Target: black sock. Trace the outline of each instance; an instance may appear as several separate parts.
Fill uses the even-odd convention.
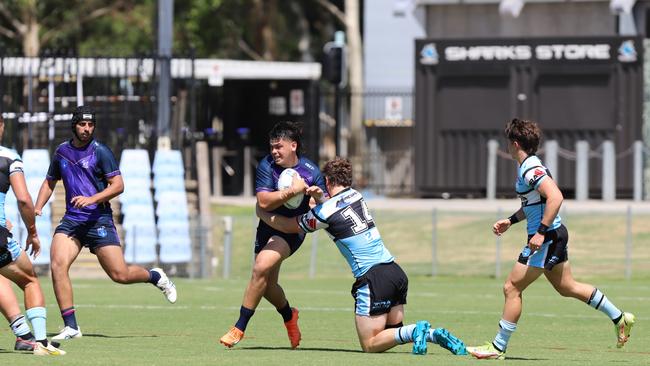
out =
[[[235,325],[235,327],[242,331],[245,331],[248,323],[250,319],[253,315],[255,311],[256,310],[246,308],[242,305],[240,309],[240,316],[238,320]]]
[[[612,320],[615,326],[616,325],[617,325],[621,318],[623,317],[624,313],[621,313],[621,315],[615,319],[612,319]]]
[[[279,313],[282,315],[284,322],[287,322],[291,320],[292,316],[292,310],[287,300],[287,304],[282,308],[281,309],[277,309],[278,313]]]
[[[149,278],[148,282],[156,286],[161,277],[160,273],[157,271],[149,270]]]
[[[33,334],[30,332],[27,333],[19,336],[19,337],[25,340],[33,340],[35,338]]]
[[[76,321],[75,310],[74,306],[72,306],[72,307],[64,309],[61,310],[61,315],[63,319],[65,327],[66,326],[68,326],[76,330],[80,329],[79,328]]]
[[[42,339],[44,340],[36,340],[37,342],[42,344],[43,346],[47,347],[48,345],[48,340],[46,339]]]
[[[504,352],[504,351],[494,344],[494,341],[492,344],[494,348],[500,352]]]

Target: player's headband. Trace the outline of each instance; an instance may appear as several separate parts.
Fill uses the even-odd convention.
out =
[[[96,122],[95,113],[83,112],[75,112],[73,115],[72,119],[72,123],[75,124],[81,121],[90,121],[94,123]]]

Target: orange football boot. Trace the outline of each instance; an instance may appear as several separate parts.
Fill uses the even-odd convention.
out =
[[[244,336],[244,332],[233,326],[226,334],[221,337],[220,342],[220,343],[229,348],[231,348],[242,340]]]
[[[298,326],[298,320],[299,316],[298,315],[299,311],[295,308],[292,308],[292,318],[288,321],[284,323],[287,330],[287,333],[291,344],[291,348],[294,349],[298,347],[300,343],[301,338],[301,334],[300,330]]]

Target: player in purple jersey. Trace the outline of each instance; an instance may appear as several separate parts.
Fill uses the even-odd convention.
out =
[[[55,232],[51,247],[51,270],[55,295],[64,321],[64,329],[52,339],[60,340],[82,337],[82,334],[76,320],[72,287],[69,275],[69,268],[85,245],[96,255],[103,269],[112,280],[120,284],[143,283],[148,282],[156,286],[162,291],[169,302],[174,303],[177,296],[174,284],[160,268],[148,270],[139,266],[126,264],[118,236],[112,218],[112,212],[109,201],[123,192],[123,182],[116,160],[108,147],[94,140],[93,135],[95,129],[96,117],[93,108],[81,106],[74,111],[72,121],[73,138],[59,145],[56,150],[46,177],[40,189],[35,207],[36,214],[40,215],[42,209],[51,196],[58,180],[63,180],[66,193],[66,212]]]
[[[256,174],[256,193],[258,205],[264,210],[291,216],[299,215],[308,211],[310,206],[310,197],[306,194],[299,208],[289,209],[283,205],[296,194],[308,192],[308,186],[318,186],[325,192],[324,180],[316,164],[301,156],[301,125],[289,122],[280,122],[275,125],[269,133],[270,153],[259,163]],[[301,335],[297,322],[298,318],[298,310],[290,306],[283,290],[278,281],[281,263],[298,249],[304,240],[304,234],[286,234],[274,229],[260,220],[257,230],[255,245],[256,256],[251,278],[244,295],[239,318],[235,324],[219,341],[227,347],[232,347],[243,338],[247,325],[262,297],[266,298],[277,310],[282,315],[292,348],[296,348],[300,343]],[[282,171],[287,168],[294,168],[304,181],[300,181],[301,184],[281,191],[277,191],[277,181]]]
[[[46,335],[46,311],[44,297],[40,284],[32,265],[26,253],[12,236],[10,232],[11,224],[5,217],[4,205],[7,192],[11,187],[17,199],[20,214],[27,230],[26,247],[30,249],[31,254],[37,256],[40,251],[40,243],[35,224],[34,207],[24,179],[22,160],[15,151],[0,146],[0,276],[0,310],[8,321],[16,337],[15,350],[31,351],[36,355],[48,355],[55,356],[64,355],[65,352],[56,348],[58,345],[48,342]],[[7,279],[11,280],[23,290],[26,317],[21,314],[16,297]],[[0,141],[4,133],[4,121],[0,115]],[[30,321],[34,331],[33,335],[25,319]]]

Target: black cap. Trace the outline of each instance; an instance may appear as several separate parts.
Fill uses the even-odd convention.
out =
[[[72,117],[72,123],[73,125],[81,121],[91,121],[96,124],[96,115],[94,109],[88,106],[78,106],[74,111]]]

